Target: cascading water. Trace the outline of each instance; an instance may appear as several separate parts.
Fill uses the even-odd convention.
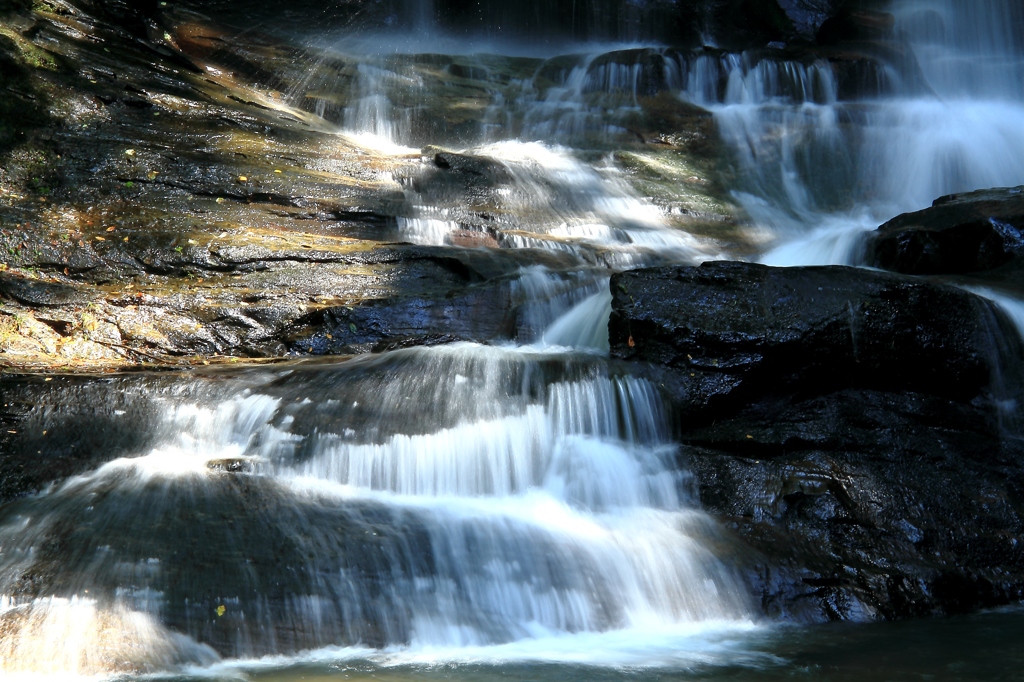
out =
[[[398,655],[440,649],[457,659],[462,647],[494,647],[531,639],[549,643],[566,637],[655,628],[692,633],[747,627],[746,596],[727,566],[705,543],[716,531],[694,505],[685,474],[678,468],[658,390],[645,380],[616,375],[604,360],[544,350],[456,345],[433,350],[409,350],[339,365],[253,373],[239,394],[201,379],[168,394],[159,445],[135,458],[119,459],[6,510],[0,530],[0,593],[4,671],[88,673],[211,664],[221,656],[248,657],[342,645],[365,657],[365,646],[385,648]]]
[[[496,157],[519,169],[512,188],[524,188],[541,207],[560,177],[571,187],[593,186],[596,194],[618,200],[625,212],[608,213],[609,205],[574,206],[564,201],[587,193],[559,192],[556,198],[577,217],[575,225],[562,214],[542,216],[548,234],[606,245],[654,238],[653,249],[670,248],[694,261],[716,256],[716,250],[664,225],[658,209],[621,183],[600,185],[582,176],[595,171],[572,150],[628,144],[642,100],[666,92],[713,112],[718,129],[734,160],[732,195],[750,219],[757,239],[771,239],[777,245],[760,258],[771,265],[855,263],[862,234],[897,214],[923,208],[943,194],[1024,183],[1024,138],[1018,125],[1024,114],[1024,52],[1012,27],[1020,24],[1021,7],[1009,0],[989,0],[969,7],[957,2],[924,3],[902,0],[893,3],[897,35],[907,42],[915,58],[884,66],[884,60],[867,64],[855,86],[840,83],[828,61],[798,61],[762,50],[740,54],[651,48],[589,52],[582,55],[541,60],[521,79],[489,85],[487,112],[476,128],[462,128],[463,141],[492,140],[492,144],[472,152]],[[364,96],[346,110],[343,119],[351,131],[383,133],[402,144],[414,143],[422,103],[408,97],[415,77],[403,73],[398,62],[376,75]],[[436,202],[426,207],[415,202],[407,232],[411,240],[436,242],[460,227],[458,222],[438,215]],[[643,215],[648,216],[640,240],[622,236]],[[459,67],[458,75],[476,71],[488,82],[486,59],[477,55],[480,67]],[[513,244],[563,248],[558,242],[519,239]],[[523,162],[544,172],[526,178]],[[406,105],[392,106],[387,93]],[[522,211],[522,202],[506,209]]]
[[[643,193],[617,148],[638,138],[637,113],[668,95],[674,108],[710,110],[735,165],[733,195],[757,230],[778,243],[762,260],[779,265],[854,261],[861,232],[900,212],[923,207],[943,193],[1024,182],[1024,58],[1014,32],[1022,11],[1012,0],[972,2],[899,0],[892,9],[921,66],[920,81],[895,68],[872,71],[870,98],[849,102],[828,62],[791,60],[772,50],[741,54],[644,46],[588,47],[584,54],[550,57],[475,54],[445,61],[416,42],[351,57],[304,104],[352,134],[385,138],[389,152],[420,154],[407,145],[459,143],[461,162],[428,149],[423,165],[461,172],[485,188],[470,197],[424,175],[401,179],[406,212],[396,220],[399,238],[422,245],[533,249],[567,256],[560,267],[526,267],[512,285],[514,299],[525,304],[519,347],[464,345],[398,351],[344,362],[247,371],[228,386],[217,374],[181,381],[149,398],[162,414],[153,445],[0,510],[0,670],[55,675],[177,671],[270,655],[426,663],[453,661],[580,661],[622,666],[687,665],[729,650],[731,633],[754,630],[743,582],[729,568],[729,549],[700,508],[676,453],[666,410],[654,383],[624,374],[608,360],[609,272],[657,262],[696,263],[729,251],[677,227],[670,207]],[[475,115],[464,121],[432,121],[428,77],[453,88]],[[440,3],[393,2],[387,15],[405,29],[436,30]],[[986,290],[1020,324],[1019,304]]]
[[[730,68],[725,96],[709,97],[706,89],[690,95],[714,111],[725,140],[734,151],[739,179],[734,193],[755,223],[773,232],[780,244],[761,258],[767,264],[792,265],[856,262],[861,233],[898,214],[924,208],[939,196],[976,189],[1024,184],[1024,135],[1019,124],[1024,118],[1024,53],[1014,30],[1022,24],[1020,3],[998,0],[973,3],[896,1],[891,5],[897,19],[895,32],[907,40],[920,65],[922,83],[912,74],[880,73],[875,88],[879,95],[858,101],[840,101],[838,86],[828,65],[783,64],[786,78],[778,78],[779,65],[760,62],[755,68],[738,58]]]
[[[710,246],[684,232],[671,228],[658,208],[637,195],[614,168],[587,165],[575,158],[569,149],[532,142],[506,141],[470,149],[467,153],[489,160],[500,168],[503,182],[494,199],[500,212],[517,216],[522,224],[500,235],[494,244],[515,248],[539,248],[576,253],[582,262],[597,261],[608,267],[621,268],[633,267],[667,257],[678,262],[695,262],[709,258],[713,252]],[[465,235],[464,227],[453,217],[464,198],[460,195],[450,196],[424,191],[409,193],[413,216],[399,219],[399,231],[402,237],[413,243],[441,245]]]

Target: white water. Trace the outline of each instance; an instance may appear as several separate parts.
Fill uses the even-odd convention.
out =
[[[716,254],[713,246],[669,225],[664,212],[636,192],[613,166],[593,166],[578,160],[569,148],[537,142],[505,141],[467,149],[466,154],[498,162],[507,172],[510,180],[496,192],[499,213],[519,217],[521,224],[501,233],[497,238],[503,245],[515,248],[538,248],[576,253],[585,261],[597,257],[604,266],[619,269],[635,267],[662,259],[694,263],[709,259]],[[410,192],[413,217],[399,218],[399,232],[405,240],[420,244],[439,245],[455,243],[470,233],[451,216],[461,208],[460,202],[438,197],[422,197]]]
[[[249,378],[247,389],[190,400],[194,387],[169,396],[156,444],[7,509],[0,528],[0,647],[3,672],[58,676],[165,671],[200,665],[210,675],[306,660],[371,660],[383,665],[432,665],[449,662],[546,661],[615,666],[684,668],[711,660],[742,660],[742,638],[758,628],[713,523],[698,510],[686,472],[679,467],[658,389],[647,381],[617,375],[599,356],[607,347],[607,271],[665,259],[693,263],[714,254],[690,236],[670,228],[654,204],[634,192],[612,162],[587,162],[568,145],[583,139],[613,139],[640,96],[641,67],[613,63],[598,67],[593,53],[567,68],[562,81],[542,90],[537,77],[522,81],[516,102],[497,101],[480,135],[515,137],[467,150],[502,164],[511,178],[500,209],[530,218],[530,229],[501,234],[502,245],[569,251],[583,262],[601,253],[597,274],[575,278],[537,267],[521,273],[518,294],[537,303],[528,315],[531,345],[509,349],[469,345],[402,351],[316,370],[288,369]],[[972,4],[904,1],[896,4],[900,29],[910,36],[934,96],[913,95],[894,73],[880,76],[898,95],[865,103],[843,103],[826,65],[762,61],[731,55],[666,60],[664,78],[677,96],[713,110],[738,169],[737,199],[758,228],[779,242],[761,259],[779,264],[852,262],[860,233],[897,213],[922,207],[943,193],[1024,182],[1024,141],[1020,46],[1007,27],[1021,25],[1017,4],[993,0]],[[399,106],[390,91],[416,89],[420,81],[397,70],[364,63],[355,71],[355,98],[345,111],[344,127],[400,144],[413,134],[412,106]],[[399,232],[411,242],[447,245],[465,229],[455,217],[458,207],[412,196]],[[1020,327],[1024,322],[1019,302],[988,292]],[[244,659],[218,663],[210,641],[228,656]],[[413,23],[430,24],[428,8]]]
[[[898,34],[906,38],[920,65],[920,77],[891,66],[874,74],[879,96],[855,102],[843,100],[829,63],[798,63],[745,54],[684,54],[656,47],[624,57],[596,52],[542,63],[534,77],[522,80],[512,96],[496,92],[479,136],[497,141],[467,152],[500,160],[512,171],[513,180],[502,202],[502,210],[536,219],[528,234],[507,236],[501,245],[566,250],[579,243],[613,250],[605,265],[619,269],[652,261],[631,254],[666,251],[671,259],[694,263],[718,256],[711,247],[671,227],[652,203],[636,195],[611,162],[598,163],[579,161],[569,146],[586,147],[629,137],[628,123],[650,82],[714,113],[723,140],[733,153],[736,176],[733,195],[748,217],[754,234],[772,243],[759,259],[772,265],[854,264],[864,232],[899,214],[924,208],[940,196],[983,188],[1024,184],[1024,46],[1018,32],[1024,10],[1013,0],[984,0],[977,2],[899,0],[893,4]],[[386,107],[380,103],[403,77],[392,71],[366,69],[375,75],[363,98],[345,116],[349,128],[409,139],[409,107]],[[447,243],[462,227],[434,202],[416,203],[414,212],[401,223],[404,235],[421,243]]]
[[[219,679],[246,679],[245,674],[276,671],[298,665],[317,665],[334,667],[370,663],[385,669],[405,668],[428,669],[459,665],[510,665],[518,663],[564,664],[622,669],[632,672],[665,669],[676,671],[697,670],[723,664],[744,667],[770,668],[779,665],[780,660],[772,655],[749,650],[749,641],[758,631],[757,626],[737,627],[735,623],[723,623],[718,627],[711,623],[703,623],[698,627],[683,625],[667,627],[662,624],[600,633],[546,634],[501,645],[484,646],[430,647],[400,650],[375,650],[363,648],[328,648],[294,657],[266,657],[258,660],[225,662],[202,668],[186,668],[189,677]]]
[[[1022,341],[1024,341],[1024,301],[1018,295],[1016,296],[989,288],[972,286],[966,288],[976,294],[993,302],[1007,317],[1016,329]]]
[[[687,476],[678,466],[658,391],[645,380],[610,375],[603,360],[536,348],[494,348],[467,344],[405,351],[328,368],[268,372],[239,394],[191,403],[181,395],[169,396],[161,445],[137,457],[117,460],[17,506],[0,528],[0,594],[6,594],[1,620],[15,633],[7,642],[4,671],[92,674],[114,671],[159,671],[189,663],[208,665],[215,657],[205,640],[238,657],[371,642],[395,661],[496,656],[543,660],[582,654],[588,642],[618,642],[621,647],[593,660],[624,664],[638,656],[634,643],[663,627],[662,640],[692,647],[691,653],[669,654],[667,644],[655,646],[667,660],[697,656],[717,638],[751,629],[743,588],[705,540],[717,535],[713,523],[694,507]],[[45,549],[69,522],[79,527],[64,543],[58,565]],[[248,546],[266,550],[299,543],[278,559],[246,559]],[[22,575],[41,574],[43,595],[25,595],[18,586]],[[197,542],[208,558],[197,568],[176,552]],[[59,639],[67,643],[60,657],[37,658]],[[226,641],[209,629],[220,617],[230,624]]]
[[[735,152],[740,181],[735,195],[755,223],[775,235],[778,244],[760,259],[772,265],[849,264],[856,262],[860,234],[899,214],[928,207],[939,196],[984,188],[1024,184],[1024,53],[1019,35],[1023,8],[1012,0],[984,0],[977,2],[896,0],[897,30],[909,40],[932,94],[918,94],[894,73],[885,78],[894,94],[870,102],[839,102],[837,86],[827,66],[750,67],[740,59],[708,65],[709,70],[729,68],[728,86],[723,97],[705,87],[689,88],[687,96],[712,108],[725,140]]]

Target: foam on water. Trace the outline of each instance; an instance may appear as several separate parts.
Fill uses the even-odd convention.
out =
[[[0,595],[0,652],[4,679],[58,679],[100,677],[116,671],[123,673],[150,672],[192,664],[211,665],[220,658],[212,649],[165,628],[151,615],[119,607],[105,608],[86,596],[67,598],[47,597],[21,603]]]
[[[696,671],[716,666],[774,668],[784,662],[771,654],[751,651],[748,643],[763,631],[752,623],[724,622],[719,624],[707,623],[698,628],[682,625],[667,627],[663,625],[642,627],[598,633],[567,634],[538,631],[534,637],[502,645],[445,647],[425,645],[379,651],[360,648],[326,648],[294,657],[270,657],[254,660],[224,662],[205,668],[186,668],[187,679],[248,679],[248,674],[268,673],[304,665],[322,665],[369,664],[392,670],[407,668],[419,669],[453,665],[476,665],[497,666],[520,663],[562,663],[580,666],[616,668],[633,671],[648,670]]]

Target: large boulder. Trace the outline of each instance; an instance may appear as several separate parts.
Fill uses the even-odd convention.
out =
[[[962,290],[888,274],[833,267],[780,269],[740,263],[712,263],[692,268],[674,267],[624,273],[612,279],[614,302],[610,328],[613,357],[644,361],[676,406],[681,464],[694,473],[703,507],[720,518],[751,551],[745,558],[748,576],[766,614],[803,620],[895,618],[954,612],[1011,602],[1024,595],[1024,501],[1018,492],[1024,481],[1018,416],[1021,343],[1005,318],[988,302]]]
[[[866,250],[867,264],[896,272],[921,275],[970,273],[996,269],[1024,256],[1024,187],[991,189],[942,197],[936,200],[932,207],[917,212],[901,215],[884,224],[869,237]]]

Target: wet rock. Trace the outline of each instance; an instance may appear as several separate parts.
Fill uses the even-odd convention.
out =
[[[458,197],[462,200],[482,202],[486,201],[490,192],[500,187],[511,185],[513,180],[508,168],[500,162],[490,158],[466,154],[461,154],[437,148],[430,147],[423,149],[423,156],[432,160],[433,168],[429,168],[417,174],[411,179],[410,186],[414,191],[423,196],[432,204],[447,203]]]
[[[39,512],[53,522],[37,528],[41,540],[30,561],[3,576],[5,592],[22,605],[30,620],[20,626],[31,633],[34,606],[77,596],[78,584],[63,570],[69,559],[100,546],[106,548],[92,568],[89,595],[99,603],[100,614],[116,601],[121,580],[114,562],[133,566],[159,562],[160,569],[139,577],[142,585],[161,594],[160,625],[204,644],[208,652],[238,658],[357,644],[379,648],[409,642],[413,628],[400,595],[408,593],[404,585],[434,578],[435,558],[424,515],[404,513],[377,502],[355,501],[324,495],[297,496],[272,478],[229,471],[196,471],[194,487],[170,486],[124,462],[112,475],[91,474],[75,486],[91,493],[91,509],[73,519],[45,509],[51,502],[74,497],[57,492],[45,500],[20,499],[0,509],[5,520],[14,514]],[[311,597],[329,575],[344,576],[326,596]],[[325,616],[312,628],[307,618],[313,609]],[[180,533],[173,543],[167,543],[167,532]],[[85,630],[92,637],[95,625]],[[252,612],[261,614],[256,624]]]
[[[772,42],[784,41],[794,33],[793,25],[790,19],[776,2],[763,2],[759,0],[703,0],[703,14],[709,24],[717,46],[729,49],[740,50],[752,47],[762,47]]]
[[[337,59],[320,61],[262,33],[239,34],[180,4],[135,6],[81,1],[66,15],[18,15],[18,38],[0,39],[0,58],[11,63],[11,86],[58,114],[14,128],[16,147],[0,170],[0,348],[3,367],[90,369],[153,364],[195,364],[227,356],[256,358],[294,353],[354,352],[435,340],[515,338],[522,299],[512,294],[520,268],[538,263],[559,272],[579,264],[570,254],[502,249],[495,234],[472,222],[452,235],[456,248],[402,245],[396,218],[409,213],[404,188],[392,179],[424,170],[438,174],[429,184],[458,195],[510,183],[505,167],[492,160],[437,149],[429,166],[416,155],[385,155],[347,143],[320,120],[291,106],[275,85],[303,80],[315,66],[332,72],[349,67]],[[471,58],[459,59],[461,79],[510,77],[505,67],[521,78],[540,60],[501,59],[473,71]],[[440,58],[409,58],[424,74],[437,72]],[[462,101],[466,91],[457,89],[453,101]]]
[[[155,438],[154,432],[159,422],[160,410],[131,377],[125,377],[102,380],[86,376],[28,377],[0,374],[0,450],[3,454],[3,465],[0,469],[0,503],[37,491],[51,483],[94,468],[117,457],[135,455]]]
[[[844,0],[779,0],[779,5],[786,13],[800,38],[806,40],[813,39],[821,24],[840,11],[845,2]]]
[[[830,45],[845,41],[886,39],[892,36],[896,23],[895,18],[892,14],[866,9],[853,9],[843,8],[824,21],[817,32],[816,39],[819,44]]]
[[[779,269],[741,263],[718,262],[696,267],[665,268],[615,275],[612,285],[615,303],[610,330],[614,353],[623,358],[658,362],[673,370],[675,388],[688,415],[740,404],[770,388],[776,392],[819,392],[854,386],[876,389],[921,391],[969,401],[987,390],[1001,354],[995,338],[1017,339],[1012,327],[988,302],[962,290],[886,274],[839,267]],[[1019,341],[1009,341],[1012,350],[1019,350]]]
[[[898,272],[917,275],[969,273],[994,270],[1022,257],[1024,250],[1024,187],[980,191],[947,196],[936,200],[932,207],[913,213],[901,215],[883,225],[869,237],[866,249],[867,264]]]
[[[989,303],[961,290],[893,275],[842,268],[775,269],[740,263],[712,263],[696,268],[664,268],[613,276],[614,307],[610,327],[613,357],[643,360],[677,407],[681,465],[694,472],[703,506],[720,517],[753,552],[746,560],[748,578],[766,614],[802,620],[866,620],[958,612],[1014,601],[1024,595],[1024,501],[1016,491],[1024,480],[1019,417],[1022,341]]]
[[[11,275],[0,272],[0,297],[16,301],[27,306],[40,307],[47,307],[83,305],[93,298],[89,294],[75,287],[59,283],[48,282]]]

